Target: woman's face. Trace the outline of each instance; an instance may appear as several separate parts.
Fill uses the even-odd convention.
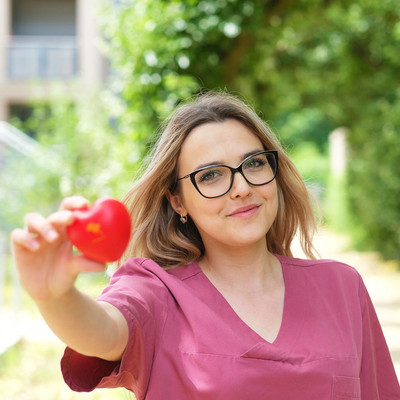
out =
[[[276,217],[278,206],[277,184],[275,180],[263,186],[251,186],[240,173],[236,173],[231,190],[221,197],[209,199],[203,197],[196,189],[189,178],[181,180],[178,194],[169,197],[172,206],[177,213],[190,216],[196,225],[204,243],[206,250],[211,246],[235,247],[266,243],[266,235]],[[223,164],[232,167],[236,167],[250,154],[265,150],[260,140],[245,126],[236,120],[230,119],[223,122],[207,123],[193,129],[183,143],[178,161],[178,177],[182,177],[206,165]]]

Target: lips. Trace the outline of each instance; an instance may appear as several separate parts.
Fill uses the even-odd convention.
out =
[[[251,204],[239,208],[235,210],[227,216],[232,217],[240,217],[244,218],[245,217],[249,217],[253,215],[258,211],[259,205],[255,204]]]

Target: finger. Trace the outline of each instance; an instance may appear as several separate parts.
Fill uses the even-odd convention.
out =
[[[37,236],[25,230],[21,229],[16,229],[11,232],[11,240],[13,248],[17,246],[22,247],[26,249],[31,251],[35,251],[39,249],[40,247],[40,243],[37,239]]]
[[[56,212],[52,214],[48,217],[48,222],[55,227],[63,227],[71,225],[74,222],[75,218],[73,212],[65,209],[66,210],[61,210]]]
[[[106,264],[97,262],[88,258],[83,255],[77,255],[75,259],[77,263],[77,268],[78,268],[80,272],[103,272],[106,268]]]
[[[25,227],[26,231],[32,234],[41,236],[47,241],[51,243],[58,239],[59,235],[58,233],[48,219],[45,218],[41,215],[37,213],[30,213],[25,216]]]
[[[85,198],[81,196],[72,196],[66,198],[62,201],[60,206],[60,210],[70,210],[83,208],[87,208],[89,204],[89,201]]]

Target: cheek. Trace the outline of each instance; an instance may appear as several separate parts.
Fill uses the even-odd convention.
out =
[[[207,199],[203,197],[198,193],[193,186],[193,189],[182,190],[181,198],[184,206],[187,212],[195,224],[200,230],[203,226],[212,224],[216,222],[217,218],[223,210],[223,202],[219,199]]]
[[[268,212],[271,218],[275,219],[277,215],[279,206],[279,200],[278,189],[276,184],[274,181],[274,185],[267,185],[263,190],[261,196],[267,201],[268,207]]]
[[[260,193],[263,198],[269,201],[277,202],[278,200],[278,190],[277,186],[276,181],[274,181],[264,186],[260,186],[261,191]]]
[[[216,201],[211,201],[206,199],[202,199],[188,205],[187,211],[196,224],[200,223],[201,224],[202,222],[218,216],[221,210],[221,208]]]
[[[183,205],[190,216],[195,221],[202,215],[206,214],[209,209],[212,208],[212,202],[208,201],[207,199],[202,197],[191,183],[187,185],[183,185],[180,192],[180,197]]]

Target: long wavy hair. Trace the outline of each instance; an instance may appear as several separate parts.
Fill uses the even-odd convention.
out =
[[[279,168],[276,179],[278,191],[278,210],[276,218],[266,236],[268,249],[272,253],[292,257],[291,244],[297,232],[304,253],[308,258],[316,259],[311,241],[317,226],[314,212],[308,191],[298,171],[286,154],[276,136],[265,122],[258,116],[254,110],[237,97],[223,92],[206,92],[195,97],[177,108],[161,127],[161,133],[149,156],[149,162],[141,177],[137,180],[123,200],[132,216],[132,234],[130,242],[120,262],[121,263],[131,257],[147,257],[152,259],[164,268],[187,264],[201,258],[205,251],[201,236],[189,215],[186,225],[180,222],[179,217],[168,202],[166,195],[169,191],[179,190],[177,183],[177,164],[182,144],[190,132],[196,127],[205,123],[220,122],[230,119],[235,119],[243,124],[260,139],[265,149],[278,150]]]

